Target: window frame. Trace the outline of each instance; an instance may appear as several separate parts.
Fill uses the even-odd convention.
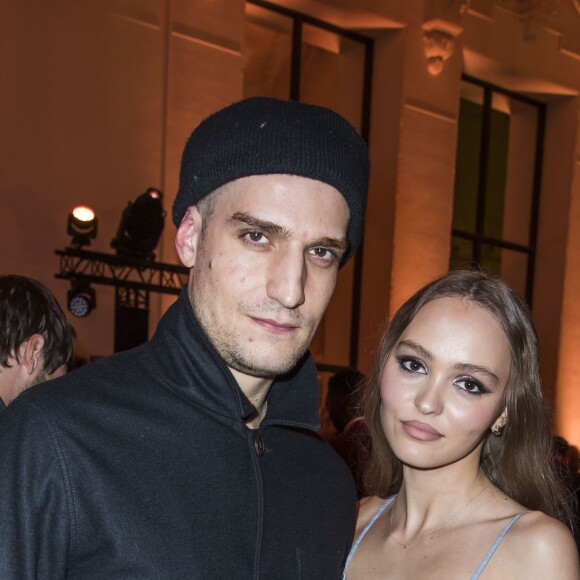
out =
[[[301,56],[302,52],[302,33],[304,25],[317,27],[362,44],[364,49],[362,100],[360,125],[362,137],[368,145],[371,119],[372,76],[374,56],[374,39],[347,29],[342,28],[300,12],[287,8],[266,0],[246,0],[246,2],[288,17],[292,22],[292,31],[289,99],[300,101]],[[341,365],[317,362],[318,369],[322,371],[334,372],[350,368],[357,369],[359,354],[360,317],[361,306],[364,233],[354,258],[349,345],[348,367]]]
[[[529,306],[532,306],[540,201],[546,117],[546,104],[537,100],[463,73],[461,77],[461,81],[481,87],[484,95],[482,107],[483,111],[480,141],[480,150],[477,192],[475,233],[452,227],[452,238],[464,239],[472,242],[472,263],[477,266],[481,265],[482,248],[484,244],[492,247],[510,250],[527,255],[527,262],[525,286],[525,298]],[[485,236],[484,230],[489,152],[489,141],[491,129],[491,113],[494,93],[498,93],[511,99],[516,100],[536,108],[537,112],[536,139],[534,157],[534,173],[532,183],[531,210],[528,239],[529,244],[525,245],[498,238]]]

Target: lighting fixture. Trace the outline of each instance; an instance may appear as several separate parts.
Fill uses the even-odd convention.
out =
[[[150,188],[133,202],[129,202],[122,214],[118,230],[116,235],[111,242],[111,247],[117,250],[117,255],[139,259],[153,260],[155,256],[154,252],[163,230],[166,213],[163,209],[162,202],[163,195],[158,189]]]
[[[74,317],[86,317],[96,306],[96,296],[95,291],[88,283],[80,281],[73,281],[71,289],[68,291],[67,298],[68,309]]]
[[[92,208],[83,205],[79,205],[74,208],[68,217],[67,231],[68,235],[72,236],[72,247],[79,248],[86,245],[90,245],[90,240],[96,237],[97,233],[97,219]]]

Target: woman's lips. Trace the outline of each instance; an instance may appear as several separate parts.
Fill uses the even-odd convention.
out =
[[[443,435],[427,424],[417,421],[412,420],[410,421],[402,421],[402,427],[406,434],[415,439],[423,441],[434,441],[443,438]]]

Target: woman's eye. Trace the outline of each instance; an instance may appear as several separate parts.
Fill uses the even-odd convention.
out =
[[[471,378],[462,378],[455,381],[455,384],[461,389],[465,391],[470,394],[479,395],[483,394],[489,391],[478,381]]]
[[[418,360],[413,358],[402,357],[399,359],[399,363],[403,370],[407,372],[414,373],[426,374],[426,369],[422,362]]]

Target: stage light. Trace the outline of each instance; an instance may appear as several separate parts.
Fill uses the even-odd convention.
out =
[[[75,207],[69,215],[68,220],[67,231],[68,235],[72,236],[72,246],[76,248],[80,248],[85,245],[90,245],[90,240],[96,237],[97,233],[97,219],[93,210],[87,206],[81,205]]]
[[[162,194],[158,189],[150,188],[133,202],[129,202],[122,214],[119,227],[116,236],[111,242],[111,247],[117,250],[117,255],[140,259],[155,260],[154,252],[164,227],[165,213],[162,206]]]
[[[72,284],[72,288],[68,291],[67,298],[68,310],[76,317],[86,317],[96,306],[96,297],[95,290],[87,283],[75,281]]]

